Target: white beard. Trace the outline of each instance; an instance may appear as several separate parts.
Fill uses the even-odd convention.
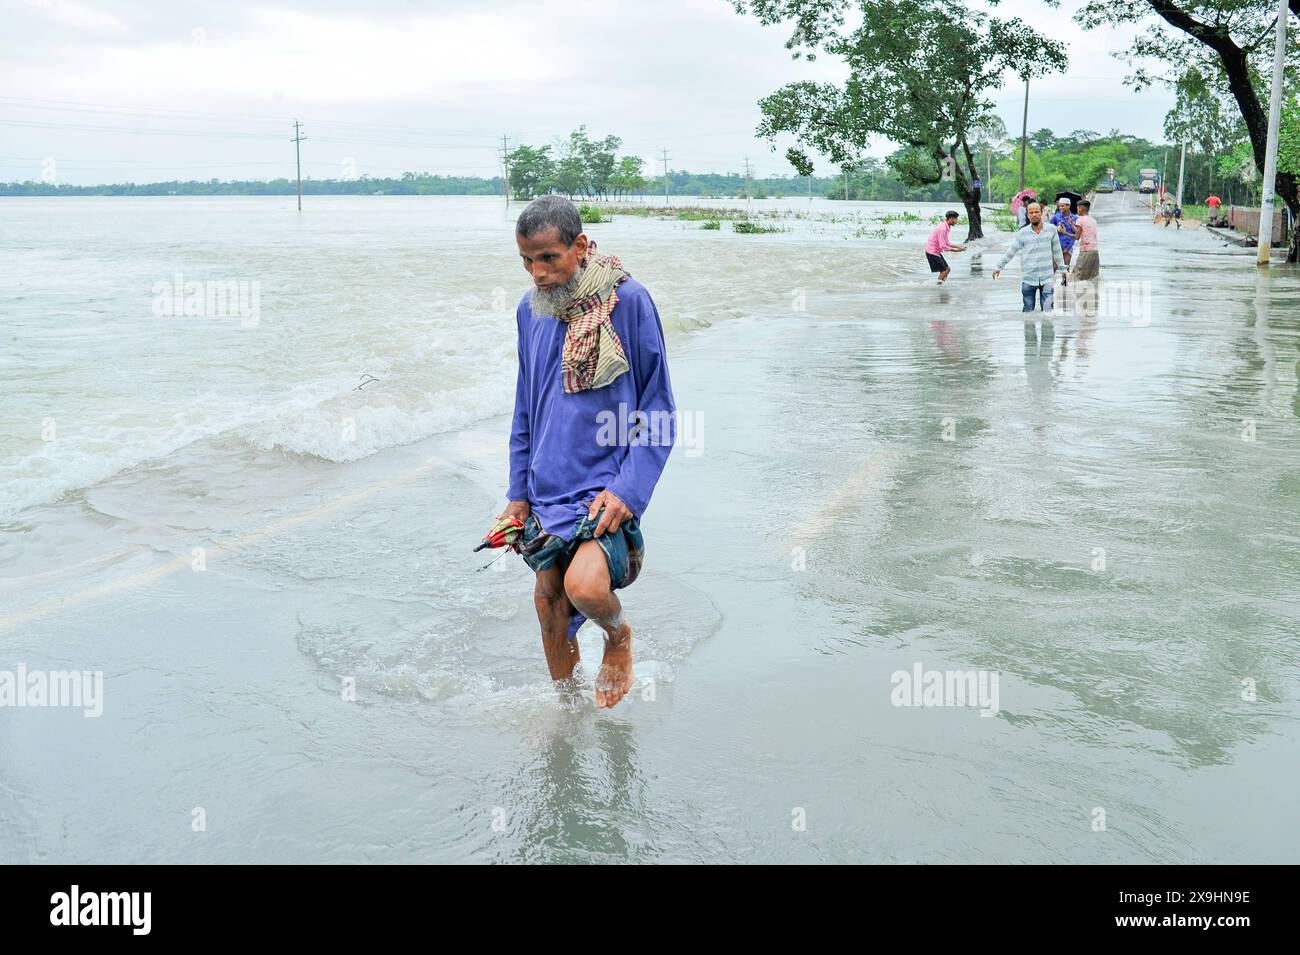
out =
[[[574,273],[570,280],[549,290],[543,290],[534,286],[530,295],[530,305],[535,315],[542,317],[556,318],[560,312],[573,296],[579,285],[585,266],[580,266]]]

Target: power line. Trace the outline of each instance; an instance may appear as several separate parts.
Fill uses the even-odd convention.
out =
[[[107,115],[159,115],[179,117],[191,116],[261,122],[277,125],[288,120],[288,117],[250,114],[171,109],[155,107],[133,107],[72,101],[0,96],[0,105],[6,104],[19,108],[35,109],[39,108],[59,111],[100,113]],[[396,131],[427,133],[441,135],[481,137],[483,133],[457,130],[447,130],[369,123],[357,123],[335,120],[308,119],[304,121],[316,124]],[[62,106],[49,104],[67,104]],[[26,104],[41,104],[36,106]]]
[[[126,135],[166,135],[208,138],[222,138],[249,141],[276,141],[276,137],[257,133],[246,133],[234,131],[211,131],[164,128],[136,128],[109,126],[95,126],[80,124],[45,123],[30,121],[0,120],[0,125],[33,128],[63,129],[94,132],[108,132]],[[316,141],[341,144],[385,146],[418,149],[466,149],[483,148],[478,144],[402,142],[398,141],[366,139],[353,137],[317,136]]]

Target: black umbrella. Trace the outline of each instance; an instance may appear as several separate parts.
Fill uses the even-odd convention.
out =
[[[1056,200],[1058,204],[1061,199],[1068,199],[1070,203],[1070,210],[1071,214],[1078,214],[1077,204],[1084,196],[1071,192],[1065,191],[1063,192],[1058,192],[1056,196]]]

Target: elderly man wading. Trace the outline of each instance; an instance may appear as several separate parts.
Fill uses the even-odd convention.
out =
[[[518,377],[509,453],[508,515],[525,522],[519,551],[536,574],[535,603],[551,679],[568,681],[580,656],[575,634],[586,618],[595,621],[605,632],[604,655],[594,688],[597,707],[615,706],[633,686],[632,633],[613,590],[629,586],[639,573],[645,548],[639,522],[674,445],[675,409],[660,318],[648,291],[624,270],[619,259],[596,251],[572,202],[557,196],[543,196],[530,203],[516,221],[516,239],[522,262],[535,284],[517,307]]]

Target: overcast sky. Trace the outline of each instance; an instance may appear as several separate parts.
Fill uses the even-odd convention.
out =
[[[293,175],[292,119],[304,121],[303,176],[395,175],[407,170],[488,176],[498,172],[501,137],[540,146],[584,123],[594,135],[616,134],[624,139],[623,153],[644,157],[648,173],[661,171],[664,148],[673,169],[739,172],[747,155],[757,176],[792,173],[779,150],[754,137],[759,99],[790,81],[842,79],[843,67],[823,57],[815,64],[792,60],[783,46],[789,28],[761,26],[723,0],[607,0],[597,3],[381,0],[362,2],[99,2],[95,0],[0,0],[0,180],[39,180],[46,174],[66,183],[141,182],[180,178],[270,178]],[[1069,71],[1033,84],[1029,128],[1119,130],[1157,139],[1173,97],[1162,89],[1135,95],[1120,83],[1125,67],[1107,54],[1126,45],[1132,30],[1083,32],[1073,23],[1074,0],[1053,11],[1040,0],[1008,0],[999,7],[1070,45]],[[1019,131],[1023,87],[1012,77],[995,98],[1008,129]],[[891,145],[881,140],[872,152],[883,156]]]

